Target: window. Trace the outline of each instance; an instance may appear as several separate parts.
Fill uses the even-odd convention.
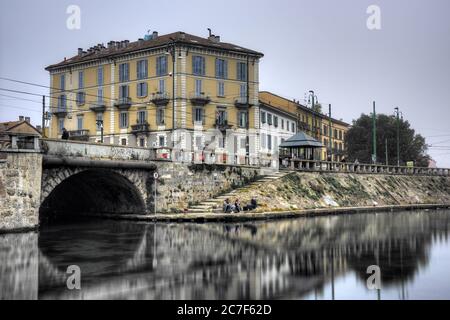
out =
[[[267,135],[267,141],[268,139],[267,144],[268,150],[272,150],[272,137],[269,133],[269,135]]]
[[[294,134],[295,132],[295,123],[291,123],[291,130]]]
[[[77,116],[77,130],[82,130],[83,128],[83,116]]]
[[[66,111],[66,95],[60,95],[58,99],[58,111]]]
[[[244,81],[248,80],[247,79],[247,63],[243,62],[238,62],[237,65],[237,80]]]
[[[281,119],[281,129],[285,130],[284,129],[284,119]]]
[[[157,124],[160,125],[164,125],[165,121],[165,109],[162,107],[161,107],[157,109]]]
[[[97,100],[98,102],[102,102],[103,100],[103,88],[98,88],[97,93]]]
[[[286,121],[286,130],[289,131],[290,129],[290,123],[287,119]]]
[[[243,111],[239,112],[239,127],[244,128],[247,126],[248,119],[247,112]]]
[[[219,143],[218,147],[221,148],[225,148],[226,141],[226,137],[224,134],[223,136],[219,136]]]
[[[81,105],[85,104],[85,93],[83,92],[78,92],[77,95],[77,105]]]
[[[60,75],[60,88],[63,92],[65,89],[65,74],[61,74],[63,75]]]
[[[261,123],[266,123],[266,112],[261,112]]]
[[[217,96],[220,97],[225,97],[225,83],[223,81],[219,81],[218,83]]]
[[[165,137],[163,136],[159,136],[159,145],[160,147],[164,147],[165,145]]]
[[[63,127],[64,129],[64,118],[60,118],[59,120],[58,118],[58,129],[61,134]]]
[[[164,79],[160,79],[159,81],[158,88],[159,86],[159,90],[158,90],[161,94],[164,93],[165,93],[165,81]]]
[[[244,83],[243,85],[240,85],[240,97],[242,98],[246,98],[247,96],[247,87]]]
[[[342,131],[339,131],[339,140],[343,140],[342,138],[343,134],[342,136]]]
[[[120,118],[119,122],[120,128],[128,128],[128,112],[121,112],[120,114]]]
[[[142,82],[137,84],[137,96],[140,97],[146,97],[147,95],[148,88],[148,84],[146,82]]]
[[[262,148],[266,148],[266,141],[267,137],[266,139],[266,135],[267,134],[263,133],[261,135],[261,146]]]
[[[144,110],[139,110],[137,113],[137,124],[143,124],[147,123],[147,112]]]
[[[201,56],[193,56],[192,59],[193,64],[192,69],[193,74],[196,75],[204,76],[205,74],[205,58]]]
[[[121,141],[121,145],[126,146],[127,144],[127,139],[126,138],[122,138]]]
[[[78,88],[80,89],[84,88],[84,73],[83,71],[79,71],[78,76],[78,86],[79,84]]]
[[[203,108],[194,108],[194,122],[201,123],[203,123],[204,119],[204,112]]]
[[[198,79],[197,79],[195,81],[195,92],[196,96],[201,96],[202,92],[202,80]]]
[[[129,65],[128,63],[124,63],[119,65],[119,82],[125,82],[129,81]]]
[[[328,135],[328,127],[325,125],[323,129],[324,135]]]
[[[104,83],[103,71],[103,67],[99,67],[97,70],[97,84],[100,86],[102,86]]]
[[[168,73],[167,62],[167,56],[165,55],[163,56],[161,56],[157,57],[156,62],[156,75],[158,76],[162,76],[167,74]]]
[[[140,60],[136,62],[138,63],[137,64],[136,68],[137,72],[137,79],[141,79],[139,80],[146,79],[148,76],[148,60]]]
[[[216,119],[216,123],[220,125],[224,125],[227,124],[227,113],[225,109],[219,109],[217,110]]]
[[[278,127],[278,117],[276,116],[274,116],[274,126],[277,127]]]
[[[127,85],[123,85],[119,87],[119,98],[121,99],[130,97],[129,96],[129,86]]]
[[[225,79],[228,77],[228,69],[227,71],[228,66],[227,61],[223,59],[218,59],[217,57],[216,62],[216,67],[215,74],[216,78]]]
[[[96,129],[97,131],[101,131],[101,130],[103,123],[103,113],[97,113],[96,116]]]
[[[145,138],[140,138],[139,141],[139,146],[141,147],[145,147]]]
[[[337,139],[338,138],[337,129],[334,129],[334,138]]]
[[[273,123],[272,118],[273,120],[272,115],[273,114],[268,113],[267,116],[267,120],[269,121],[267,121],[269,125],[272,125]]]

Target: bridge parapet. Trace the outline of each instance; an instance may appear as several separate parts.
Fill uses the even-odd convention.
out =
[[[147,161],[154,160],[154,152],[149,149],[123,146],[102,144],[68,140],[48,139],[41,139],[42,150],[46,156],[61,157],[82,157],[94,160],[136,160]]]

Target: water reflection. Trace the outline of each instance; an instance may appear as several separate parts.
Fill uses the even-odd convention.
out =
[[[448,234],[450,211],[430,211],[350,215],[265,222],[229,224],[163,224],[105,221],[74,222],[46,227],[38,234],[0,235],[0,254],[1,298],[53,299],[208,299],[349,298],[353,299],[450,298],[450,286],[440,279],[446,275],[441,273],[450,267]],[[377,293],[366,289],[366,270],[369,265],[379,265],[382,273],[382,291]],[[71,291],[66,288],[66,270],[69,265],[79,265],[82,273],[82,291]]]

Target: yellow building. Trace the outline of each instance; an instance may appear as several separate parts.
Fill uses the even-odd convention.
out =
[[[258,93],[259,89],[259,63],[262,53],[220,41],[220,37],[210,34],[206,39],[182,32],[178,32],[161,36],[154,32],[135,42],[124,41],[118,42],[111,41],[106,46],[99,44],[86,51],[79,49],[76,56],[45,68],[50,72],[51,90],[50,108],[52,116],[49,132],[51,138],[60,137],[63,126],[69,131],[71,138],[100,143],[103,128],[103,143],[145,147],[172,147],[176,149],[200,151],[209,148],[220,154],[225,154],[223,161],[228,161],[233,153],[235,160],[242,162],[242,156],[256,157],[258,152],[257,134],[252,133],[259,121]],[[207,135],[206,131],[223,132],[223,137],[217,138],[218,134]]]
[[[272,130],[272,136],[277,135],[280,143],[286,139],[286,135],[293,136],[297,131],[302,131],[319,141],[325,146],[316,156],[322,160],[327,160],[331,155],[333,161],[341,161],[345,156],[345,135],[351,125],[344,122],[327,116],[321,113],[314,111],[306,106],[301,104],[297,101],[293,101],[267,91],[263,91],[259,93],[261,111],[268,108],[274,110],[281,114],[276,117],[284,117],[285,122],[291,121],[289,130],[280,126],[278,120],[278,130]],[[330,147],[330,124],[331,126],[331,150]],[[295,121],[295,126],[292,122]]]

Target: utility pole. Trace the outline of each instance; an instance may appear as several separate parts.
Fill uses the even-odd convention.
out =
[[[42,137],[45,138],[45,117],[46,119],[45,112],[45,95],[43,95],[42,98],[42,130],[41,128],[42,132]]]
[[[249,56],[247,53],[246,70],[246,102],[247,106],[246,123],[246,164],[248,165],[250,164],[249,149],[249,112],[250,106],[249,97],[250,99],[249,92]]]
[[[176,101],[175,93],[176,95],[175,88],[175,58],[176,60],[175,54],[176,56],[175,49],[175,43],[173,40],[172,45],[172,93],[173,100],[172,109],[172,143],[173,149],[175,146],[175,128],[176,124],[175,113],[175,99]]]
[[[400,132],[400,112],[398,107],[394,108],[396,116],[397,132],[397,166],[400,166],[400,138],[399,140]]]
[[[314,111],[315,103],[315,94],[313,90],[311,90],[309,91],[311,98],[312,104],[311,106],[313,118],[312,116],[312,124],[311,128],[312,128],[313,137],[315,137],[316,139],[315,133],[316,135],[315,128],[315,115]]]
[[[331,114],[332,116],[331,109],[331,104],[329,104],[329,141],[330,159],[331,163],[333,160],[332,143],[332,121]]]
[[[375,164],[377,160],[377,153],[376,142],[377,144],[376,137],[376,103],[377,102],[373,101],[373,112],[372,116],[373,130],[373,148],[372,159],[372,163],[374,163]]]

